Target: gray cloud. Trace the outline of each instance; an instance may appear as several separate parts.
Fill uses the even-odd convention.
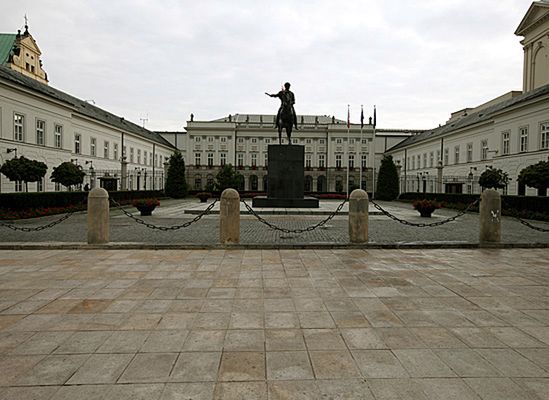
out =
[[[345,119],[347,104],[351,104],[353,120],[358,122],[360,105],[364,104],[368,115],[374,103],[379,107],[379,126],[401,128],[428,128],[444,122],[452,111],[468,106],[474,106],[510,90],[520,89],[522,80],[522,50],[514,31],[530,4],[530,0],[470,1],[461,0],[405,2],[343,1],[282,0],[275,2],[244,0],[227,1],[125,0],[112,1],[25,0],[4,4],[0,22],[2,32],[13,32],[22,25],[22,16],[28,12],[32,32],[44,54],[43,59],[52,85],[84,99],[94,99],[98,105],[137,122],[148,113],[150,129],[181,129],[192,111],[198,119],[210,119],[234,113],[273,113],[277,102],[264,96],[263,91],[276,91],[284,81],[291,81],[297,97],[297,112],[307,114],[332,114]]]

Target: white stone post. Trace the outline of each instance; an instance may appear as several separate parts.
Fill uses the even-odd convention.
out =
[[[234,244],[239,243],[240,233],[240,197],[237,191],[229,188],[224,190],[221,196],[220,207],[220,240],[221,244]]]
[[[481,199],[479,209],[479,218],[480,228],[479,241],[482,246],[482,244],[501,243],[501,195],[496,190],[490,189],[486,189],[481,195]]]
[[[368,242],[368,223],[369,201],[367,192],[361,189],[355,189],[351,194],[349,200],[349,214],[348,216],[349,220],[348,224],[349,228],[349,237],[351,243],[363,243]]]
[[[87,220],[88,229],[87,236],[88,244],[104,244],[109,242],[109,199],[108,192],[102,188],[94,188],[89,192],[88,197]]]

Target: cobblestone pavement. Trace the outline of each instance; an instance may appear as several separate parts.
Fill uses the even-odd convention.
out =
[[[94,250],[0,251],[0,400],[123,399],[170,400],[250,399],[483,400],[543,400],[549,391],[549,249],[510,250],[323,250]]]
[[[469,213],[450,223],[437,227],[428,227],[422,228],[405,226],[382,215],[371,215],[369,230],[370,243],[378,244],[395,243],[478,243],[478,214]],[[219,215],[208,215],[190,227],[174,231],[164,232],[150,229],[136,223],[114,208],[111,212],[111,242],[131,242],[155,244],[215,244],[219,242]],[[337,216],[326,225],[313,231],[299,234],[287,234],[272,229],[262,224],[254,217],[247,214],[241,214],[241,244],[340,244],[349,242],[348,229],[348,219],[346,215]],[[53,228],[39,232],[16,232],[0,226],[0,242],[86,242],[86,214],[79,213]],[[541,233],[524,226],[513,218],[503,217],[502,222],[502,240],[506,243],[549,243],[549,233]],[[151,216],[142,218],[148,222],[163,226],[179,225],[196,216],[182,214],[184,207],[178,203],[164,202]],[[381,202],[382,206],[398,217],[418,223],[439,221],[457,214],[456,210],[441,209],[436,211],[431,219],[422,218],[406,203],[385,203]],[[278,226],[292,229],[309,227],[326,218],[326,215],[316,215],[264,215],[265,219]],[[60,216],[52,216],[33,220],[17,221],[16,225],[35,226],[55,220]],[[332,202],[323,209],[335,210],[339,202]],[[535,221],[535,225],[549,228],[549,224]]]

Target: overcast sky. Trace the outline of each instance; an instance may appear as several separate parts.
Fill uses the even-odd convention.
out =
[[[430,128],[446,121],[450,113],[469,106],[476,106],[508,91],[522,89],[522,48],[514,32],[530,5],[531,0],[420,0],[414,1],[336,0],[218,0],[20,0],[3,3],[0,18],[0,32],[15,32],[24,25],[23,15],[28,14],[30,30],[42,51],[44,66],[52,86],[80,98],[94,100],[98,106],[140,124],[140,118],[149,117],[146,127],[153,130],[182,130],[192,111],[196,120],[209,120],[237,113],[275,113],[280,101],[265,96],[264,92],[277,92],[285,81],[289,81],[296,96],[297,114],[324,114],[346,119],[347,104],[351,104],[351,120],[358,123],[362,103],[367,117],[376,103],[379,128]]]

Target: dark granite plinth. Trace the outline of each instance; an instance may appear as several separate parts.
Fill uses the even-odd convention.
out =
[[[267,197],[263,196],[254,197],[252,203],[253,207],[286,208],[318,208],[319,204],[318,199],[310,197],[304,198],[304,146],[294,145],[268,145],[268,178]]]
[[[294,145],[268,145],[268,179],[267,198],[294,199],[301,199],[304,195],[304,146]]]
[[[254,208],[258,207],[259,208],[263,207],[268,208],[319,208],[319,200],[313,197],[295,198],[271,198],[264,196],[257,196],[252,199],[252,205]]]

